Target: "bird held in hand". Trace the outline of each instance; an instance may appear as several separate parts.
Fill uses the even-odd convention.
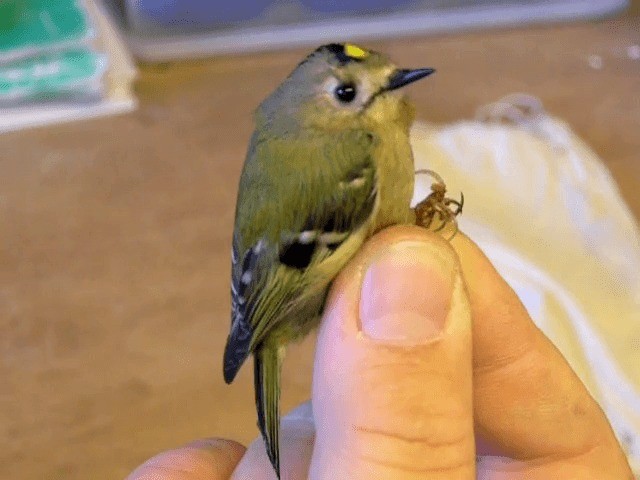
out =
[[[280,373],[286,344],[304,336],[318,324],[329,284],[371,234],[389,225],[415,223],[415,215],[410,207],[414,183],[414,167],[408,132],[414,118],[414,109],[398,89],[435,72],[432,68],[399,69],[383,55],[351,44],[329,44],[318,48],[307,57],[259,107],[255,116],[256,127],[251,139],[240,181],[232,246],[232,304],[231,327],[224,354],[224,380],[230,384],[249,354],[254,354],[255,395],[259,426],[270,461],[280,479],[279,440],[279,419]]]

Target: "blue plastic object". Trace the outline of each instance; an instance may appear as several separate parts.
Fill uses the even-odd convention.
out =
[[[260,16],[266,7],[271,4],[273,0],[229,0],[221,2],[216,2],[204,0],[140,0],[136,2],[128,2],[136,4],[128,8],[136,8],[136,22],[144,26],[153,26],[153,28],[198,28],[216,26],[223,26],[253,19]]]
[[[310,48],[319,44],[340,41],[364,42],[370,39],[422,34],[445,33],[479,28],[589,19],[612,15],[627,7],[631,0],[285,0],[239,0],[235,3],[222,5],[212,0],[102,0],[114,2],[126,2],[126,20],[128,24],[125,34],[135,55],[147,61],[159,61],[306,46]]]
[[[379,13],[381,12],[390,13],[401,7],[411,3],[411,0],[301,0],[301,3],[313,11],[325,13],[360,13],[364,14],[371,13]]]

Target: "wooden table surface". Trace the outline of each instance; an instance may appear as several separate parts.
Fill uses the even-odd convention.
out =
[[[121,479],[138,463],[158,451],[201,436],[224,436],[247,442],[256,434],[251,369],[245,367],[232,387],[224,385],[221,374],[221,356],[229,322],[229,275],[230,241],[237,182],[252,127],[251,110],[287,75],[308,49],[195,62],[142,66],[137,88],[141,108],[129,115],[0,135],[0,446],[0,479]],[[475,108],[511,92],[527,92],[539,97],[551,113],[566,120],[598,153],[609,167],[636,217],[640,215],[640,10],[636,1],[630,13],[608,21],[372,42],[367,45],[389,53],[401,66],[436,66],[439,74],[408,89],[417,105],[418,117],[440,123],[473,117]],[[314,342],[312,338],[290,349],[284,375],[284,410],[308,398]],[[601,59],[601,69],[590,65],[590,60]]]

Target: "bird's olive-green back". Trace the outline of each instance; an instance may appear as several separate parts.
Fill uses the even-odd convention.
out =
[[[240,255],[262,238],[270,244],[280,244],[283,235],[300,233],[307,227],[310,218],[323,216],[327,214],[338,214],[345,218],[355,215],[371,194],[374,185],[364,185],[360,189],[344,192],[344,183],[358,177],[364,168],[374,168],[372,157],[375,140],[372,134],[365,131],[345,131],[334,134],[308,130],[275,138],[266,134],[254,133],[251,142],[241,177],[236,212],[236,230],[235,234]],[[327,210],[334,206],[333,213]]]

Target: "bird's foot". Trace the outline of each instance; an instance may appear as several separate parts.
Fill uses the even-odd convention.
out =
[[[431,186],[431,193],[414,207],[416,219],[416,224],[435,232],[447,232],[452,231],[448,237],[448,240],[452,240],[458,231],[457,221],[456,217],[462,213],[464,202],[464,196],[462,193],[459,201],[447,197],[446,185],[440,176],[435,171],[423,169],[415,172],[417,174],[427,174],[436,180]]]

